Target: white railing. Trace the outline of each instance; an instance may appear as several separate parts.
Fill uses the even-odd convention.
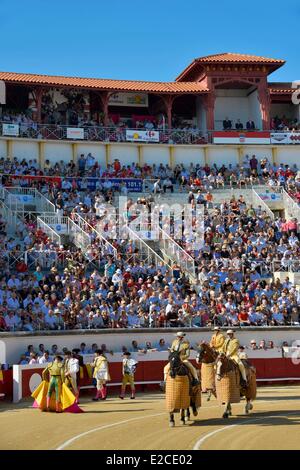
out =
[[[97,239],[99,246],[99,248],[103,254],[109,254],[116,258],[117,254],[117,250],[102,234],[98,226],[93,227],[82,217],[76,213],[72,215],[72,219],[80,228],[82,230],[90,237],[91,241]]]
[[[141,238],[140,238],[138,234],[127,226],[123,228],[125,228],[127,232],[129,239],[134,241],[135,245],[138,250],[138,254],[133,254],[132,257],[142,258],[143,261],[147,263],[152,263],[155,265],[156,269],[160,269],[165,267],[170,268],[170,264],[163,259]]]
[[[2,213],[4,219],[7,225],[6,224],[6,229],[7,233],[11,232],[16,230],[17,221],[18,221],[17,213],[13,211],[6,205],[4,201],[0,201],[0,209]]]
[[[35,196],[36,210],[39,212],[51,212],[55,213],[56,211],[56,209],[55,204],[54,204],[47,198],[41,193],[37,190],[35,188]]]
[[[288,271],[286,272],[296,273],[300,272],[300,260],[294,259],[277,259],[272,261],[272,266],[273,272]]]
[[[187,274],[195,278],[196,276],[195,261],[192,256],[187,253],[181,246],[166,233],[163,229],[159,228],[159,236],[161,249],[167,257],[169,257],[172,261],[177,263],[185,274]]]
[[[91,246],[91,237],[77,224],[71,219],[67,217],[68,223],[68,232],[69,236],[73,239],[74,244],[82,250],[85,255],[90,248]]]
[[[299,204],[295,201],[293,199],[287,192],[283,189],[282,193],[284,206],[287,212],[288,216],[289,217],[293,217],[297,219],[299,225],[300,221],[300,209]]]
[[[24,206],[30,204],[34,205],[36,208],[36,212],[48,212],[55,213],[56,211],[55,205],[41,193],[35,188],[30,188],[17,186],[15,187],[11,187],[3,188],[3,195],[5,200],[11,204],[11,209],[20,212],[24,212]]]
[[[273,220],[275,219],[275,216],[271,209],[270,209],[266,203],[252,187],[252,200],[253,206],[256,210],[260,205],[261,207],[261,209],[266,212],[269,217]]]
[[[16,213],[22,217],[24,217],[24,203],[21,202],[17,195],[11,192],[5,188],[3,188],[3,198],[4,202],[6,205],[11,211]]]
[[[37,227],[41,229],[48,237],[51,241],[56,243],[59,245],[61,245],[61,238],[59,234],[51,227],[48,224],[45,219],[37,216]],[[48,217],[44,218],[48,220]]]

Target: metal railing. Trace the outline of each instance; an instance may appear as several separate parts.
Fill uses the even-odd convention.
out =
[[[88,223],[85,219],[75,212],[72,216],[71,220],[77,224],[80,228],[82,230],[89,236],[91,241],[97,240],[97,245],[102,254],[106,255],[109,254],[116,258],[117,254],[117,250],[102,234],[100,230],[98,224],[94,227]]]
[[[87,253],[91,246],[91,237],[77,224],[71,219],[67,217],[68,221],[68,233],[69,235],[72,239],[75,245],[80,248],[84,252],[82,253]]]
[[[5,201],[9,202],[12,210],[16,210],[18,212],[24,212],[26,205],[35,205],[36,209],[36,212],[50,212],[55,213],[56,211],[55,205],[41,193],[35,188],[16,186],[11,187],[6,187],[3,192]]]
[[[300,208],[298,203],[289,195],[285,189],[282,190],[283,203],[288,215],[288,217],[293,217],[297,219],[299,225],[300,221]]]
[[[11,232],[16,230],[17,222],[18,220],[17,213],[13,211],[6,205],[4,201],[0,201],[0,210],[7,225],[6,226],[7,233]]]
[[[51,212],[55,213],[56,212],[56,208],[54,203],[53,203],[41,193],[36,189],[35,190],[35,197],[36,207],[37,211],[44,212]]]
[[[294,273],[299,273],[300,271],[300,260],[295,259],[291,259],[284,258],[280,259],[277,259],[272,261],[272,267],[273,273],[275,272],[279,272],[284,271]]]
[[[170,264],[158,255],[144,240],[140,238],[138,234],[127,226],[125,228],[128,234],[128,238],[134,242],[138,252],[132,255],[132,258],[137,258],[141,260],[146,263],[155,265],[156,269],[160,269],[165,267],[170,268]]]
[[[163,229],[159,228],[159,236],[161,251],[171,260],[179,265],[181,269],[184,273],[189,275],[193,278],[197,277],[196,276],[195,262],[194,258],[187,253],[180,245],[176,243],[176,241],[171,238]]]
[[[17,195],[14,194],[10,192],[7,188],[3,188],[2,195],[3,193],[3,200],[5,204],[11,211],[15,213],[19,216],[23,218],[24,216],[24,203],[21,202]]]
[[[261,205],[261,209],[266,212],[269,217],[273,220],[275,219],[275,215],[265,202],[253,188],[252,189],[252,199],[253,207],[257,209],[259,205],[260,207]]]
[[[56,140],[75,140],[68,136],[68,129],[83,129],[83,140],[93,141],[114,142],[132,142],[126,136],[126,131],[134,131],[137,133],[141,131],[148,131],[144,128],[126,128],[121,126],[111,127],[104,127],[95,125],[91,126],[78,126],[54,124],[42,124],[34,122],[34,123],[20,123],[18,131],[13,137],[37,139]],[[208,132],[196,128],[186,129],[171,129],[153,129],[158,133],[158,137],[157,141],[151,140],[151,143],[182,144],[203,144],[208,142]],[[5,136],[5,132],[3,132],[3,124],[9,124],[6,122],[0,122],[0,136]]]
[[[245,129],[238,130],[234,129],[223,130],[221,122],[216,122],[216,126],[220,129],[212,129],[208,130],[195,127],[185,128],[156,128],[152,129],[142,128],[127,128],[121,124],[111,127],[108,126],[80,124],[76,125],[52,124],[32,122],[28,123],[8,122],[0,121],[0,136],[9,137],[54,140],[74,140],[74,133],[68,131],[68,129],[80,129],[80,140],[111,142],[130,142],[133,140],[126,136],[126,131],[132,131],[136,133],[147,131],[153,131],[157,132],[157,139],[153,140],[153,135],[149,140],[151,143],[182,144],[188,145],[193,144],[200,144],[213,143],[214,132],[225,132],[229,134],[232,132],[247,135],[251,135],[252,132],[265,134],[267,131],[270,135],[281,133],[292,135],[292,143],[296,144],[300,142],[300,131],[272,129],[266,130],[255,129],[251,130]],[[17,126],[6,135],[5,127],[8,123]],[[276,144],[286,144],[291,143],[289,139],[276,142]],[[78,139],[78,132],[76,132],[76,139]],[[270,145],[272,141],[270,138]]]
[[[44,219],[44,216],[43,218],[39,217],[37,217],[37,227],[43,231],[48,237],[51,241],[56,243],[59,245],[61,245],[61,238],[59,234],[49,225],[48,225]],[[48,219],[48,217],[45,217],[45,219]]]

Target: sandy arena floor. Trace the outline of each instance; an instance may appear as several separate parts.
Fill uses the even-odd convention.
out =
[[[163,393],[139,394],[135,400],[126,399],[122,401],[118,397],[113,397],[104,402],[92,402],[88,396],[82,399],[81,406],[86,413],[80,414],[67,414],[43,413],[38,410],[30,408],[31,401],[15,405],[0,402],[0,426],[1,432],[0,449],[58,449],[62,450],[77,449],[94,449],[117,450],[126,449],[173,450],[244,449],[300,449],[300,386],[289,386],[283,387],[276,386],[258,388],[258,398],[254,405],[254,410],[248,415],[244,414],[245,401],[233,406],[233,416],[227,420],[221,419],[222,411],[214,398],[208,403],[204,394],[198,417],[184,426],[180,425],[178,413],[176,417],[176,428],[169,428]]]

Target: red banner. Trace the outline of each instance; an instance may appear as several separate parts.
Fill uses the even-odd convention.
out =
[[[4,176],[8,179],[5,183],[6,186],[9,186],[9,181],[14,180],[19,180],[17,181],[23,180],[27,182],[27,183],[34,182],[39,182],[43,183],[45,182],[49,183],[53,186],[54,185],[58,186],[60,189],[61,185],[62,178],[57,176],[46,176],[20,175],[12,175],[5,174],[1,175]]]

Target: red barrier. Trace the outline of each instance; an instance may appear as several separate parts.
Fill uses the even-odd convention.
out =
[[[275,381],[279,383],[281,378],[283,382],[290,379],[300,381],[300,367],[292,362],[291,358],[275,358],[271,359],[251,359],[251,363],[256,367],[257,373],[257,380],[269,382]],[[136,387],[140,390],[158,388],[158,384],[163,380],[163,369],[167,362],[161,360],[157,361],[139,361],[135,375],[135,382],[140,384]],[[23,366],[18,366],[13,379],[18,386],[18,390],[14,394],[14,400],[18,401],[23,398],[30,396],[33,390],[37,387],[41,380],[42,367],[30,368]],[[118,361],[109,363],[111,379],[109,386],[115,389],[122,380],[122,363]],[[0,392],[5,393],[8,398],[12,396],[13,383],[12,370],[4,372],[4,383],[0,384]],[[83,370],[84,374],[79,383],[80,387],[87,388],[92,386],[92,379],[88,374],[86,367]],[[193,359],[194,365],[199,368]]]

